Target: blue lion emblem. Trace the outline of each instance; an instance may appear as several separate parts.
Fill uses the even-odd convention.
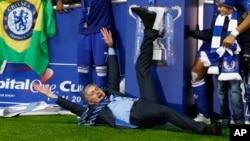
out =
[[[22,29],[23,31],[27,29],[28,16],[28,12],[23,11],[25,10],[20,10],[19,15],[17,11],[13,11],[14,22],[16,30],[19,31]]]
[[[223,62],[223,68],[224,68],[226,72],[231,72],[235,70],[237,66],[237,64],[235,60],[233,60],[230,62],[229,62],[225,60]]]

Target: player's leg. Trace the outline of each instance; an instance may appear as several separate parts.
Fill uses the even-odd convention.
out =
[[[106,86],[107,84],[107,52],[108,48],[106,44],[103,42],[102,37],[103,37],[100,31],[99,33],[92,34],[92,49],[94,61],[95,69],[96,74],[95,72],[94,76],[96,76],[93,79],[95,84],[100,87],[102,88]]]
[[[207,71],[207,67],[204,66],[200,59],[199,52],[198,52],[193,65],[191,74],[192,78],[191,82],[194,96],[196,104],[198,111],[199,112],[197,116],[194,120],[197,121],[203,122],[207,124],[211,124],[207,103],[207,91],[205,78]],[[206,43],[206,42],[201,46],[200,50],[207,51],[209,46],[210,48],[210,43]]]
[[[77,66],[78,78],[78,82],[81,88],[80,92],[90,83],[89,80],[90,69],[92,62],[91,57],[92,59],[92,52],[90,39],[90,35],[79,35],[78,39],[77,48]]]

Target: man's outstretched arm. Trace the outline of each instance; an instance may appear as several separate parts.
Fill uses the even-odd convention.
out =
[[[75,103],[61,97],[54,94],[50,91],[49,87],[45,86],[44,87],[39,85],[38,83],[33,83],[33,85],[32,85],[35,90],[41,93],[47,97],[51,99],[57,104],[63,108],[70,111],[78,116],[82,116],[80,115],[85,111],[86,111],[87,108]]]
[[[118,91],[119,91],[119,75],[120,77],[119,70],[117,56],[115,52],[114,46],[113,43],[112,35],[111,31],[106,28],[102,28],[101,31],[103,38],[102,38],[105,43],[108,47],[108,80],[107,89]]]

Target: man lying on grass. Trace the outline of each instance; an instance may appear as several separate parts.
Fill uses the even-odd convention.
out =
[[[144,7],[135,7],[131,10],[136,13],[141,19],[145,27],[143,41],[141,45],[141,53],[138,58],[136,64],[136,75],[140,92],[140,98],[127,97],[123,94],[119,93],[119,72],[117,58],[115,54],[111,32],[105,28],[101,29],[103,35],[103,39],[109,48],[108,56],[109,80],[108,85],[104,90],[93,84],[89,84],[82,93],[84,101],[89,105],[87,108],[67,100],[50,92],[49,88],[45,87],[41,87],[38,83],[33,84],[34,89],[42,93],[46,96],[54,100],[59,105],[77,115],[80,116],[78,123],[79,126],[84,121],[84,125],[89,126],[101,124],[109,125],[117,128],[121,127],[138,128],[149,128],[155,126],[161,121],[167,121],[180,128],[193,131],[198,134],[221,135],[221,127],[217,125],[207,125],[201,122],[197,122],[185,115],[176,111],[165,105],[161,105],[157,96],[150,71],[153,52],[153,41],[160,36],[161,31],[158,31],[163,28],[158,26],[163,19],[163,17],[159,17],[159,15],[163,15],[164,9],[159,7],[151,7],[151,9]]]

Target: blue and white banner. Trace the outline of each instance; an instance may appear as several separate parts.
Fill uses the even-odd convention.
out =
[[[59,14],[55,13],[56,22],[57,26],[57,35],[49,40],[48,41],[50,57],[50,61],[44,74],[40,77],[28,66],[26,64],[9,62],[6,64],[4,72],[0,76],[0,107],[5,106],[9,106],[19,104],[24,104],[32,102],[43,101],[49,104],[54,104],[54,102],[32,88],[32,83],[36,82],[42,85],[48,85],[52,92],[69,100],[80,104],[84,104],[81,98],[81,95],[79,91],[79,87],[77,85],[78,80],[77,76],[76,55],[76,46],[78,33],[77,30],[78,24],[80,17],[80,8],[74,8],[71,12],[64,14]],[[41,62],[37,62],[38,64]]]

